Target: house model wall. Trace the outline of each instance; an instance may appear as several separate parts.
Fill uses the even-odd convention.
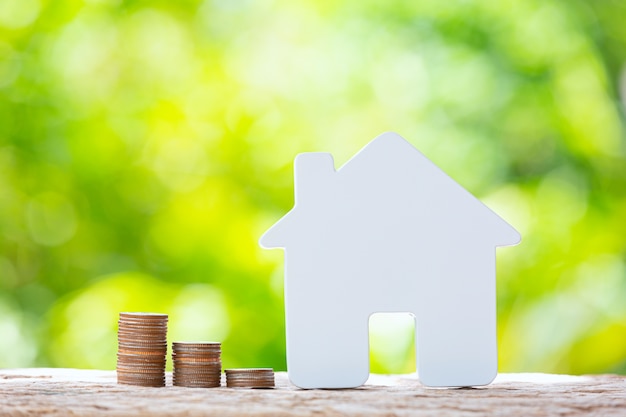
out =
[[[263,248],[285,248],[285,299],[288,375],[293,384],[303,388],[346,388],[362,386],[369,376],[368,319],[375,312],[409,312],[416,316],[417,347],[417,366],[421,383],[430,386],[472,386],[489,384],[497,375],[495,247],[518,244],[521,236],[515,229],[447,175],[403,138],[395,133],[384,133],[373,140],[337,171],[329,153],[303,153],[295,158],[295,206],[260,238]]]

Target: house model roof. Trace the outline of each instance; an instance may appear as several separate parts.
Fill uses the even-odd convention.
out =
[[[390,242],[407,239],[407,233],[421,240],[429,240],[433,242],[464,239],[469,244],[481,242],[494,246],[516,245],[522,238],[515,229],[450,177],[402,137],[395,133],[389,132],[376,137],[342,167],[335,171],[333,156],[328,153],[304,153],[297,156],[295,162],[295,204],[292,210],[288,213],[262,236],[260,243],[265,248],[288,247],[322,232],[335,239],[344,234],[360,237],[376,235],[375,239]]]

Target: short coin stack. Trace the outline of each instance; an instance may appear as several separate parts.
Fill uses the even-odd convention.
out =
[[[220,387],[221,383],[221,343],[215,342],[173,342],[172,347],[173,373],[173,385],[185,387],[204,388]]]
[[[117,379],[118,383],[123,384],[154,387],[165,387],[165,369],[167,349],[167,326],[168,318],[167,314],[145,313],[130,313],[124,312],[120,314],[118,332]]]
[[[227,387],[236,388],[273,388],[275,385],[273,368],[253,368],[251,369],[231,369],[225,370]]]

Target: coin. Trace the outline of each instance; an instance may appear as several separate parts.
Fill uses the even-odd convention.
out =
[[[157,356],[166,355],[167,352],[166,349],[161,349],[139,348],[130,348],[118,347],[118,354],[133,354],[148,355]]]
[[[272,368],[247,368],[245,369],[229,369],[225,370],[227,387],[236,388],[272,388],[275,386],[274,373]]]
[[[148,320],[167,321],[169,316],[166,314],[146,312],[120,312],[120,319],[132,319],[150,321]]]
[[[122,312],[119,317],[118,328],[117,379],[118,383],[123,384],[154,387],[160,387],[165,386],[165,371],[167,348],[167,327],[168,315],[156,313],[144,313]]]
[[[173,351],[173,356],[182,360],[190,359],[213,360],[219,360],[221,357],[221,351],[211,352],[195,351],[197,352],[181,352]]]
[[[221,384],[221,343],[217,342],[172,342],[172,349],[173,371],[173,384],[177,386],[199,388],[206,388],[219,387]]]
[[[172,350],[181,353],[188,353],[205,352],[209,353],[214,352],[221,352],[221,344],[213,342],[199,343],[201,342],[188,343],[174,342],[172,345]]]

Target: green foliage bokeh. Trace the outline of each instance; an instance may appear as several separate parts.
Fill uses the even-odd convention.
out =
[[[498,333],[501,371],[584,372],[626,372],[626,152],[620,82],[626,52],[626,8],[617,1],[380,1],[124,0],[3,0],[0,4],[0,367],[52,366],[114,369],[116,319],[120,311],[146,310],[170,313],[170,340],[223,340],[224,366],[269,366],[285,370],[282,258],[280,251],[264,252],[256,245],[260,234],[291,207],[293,200],[292,160],[298,152],[331,151],[339,167],[374,136],[391,129],[403,135],[456,180],[508,220],[523,234],[521,246],[498,250]],[[383,317],[372,321],[373,372],[410,371],[412,337],[407,337],[407,325]]]

